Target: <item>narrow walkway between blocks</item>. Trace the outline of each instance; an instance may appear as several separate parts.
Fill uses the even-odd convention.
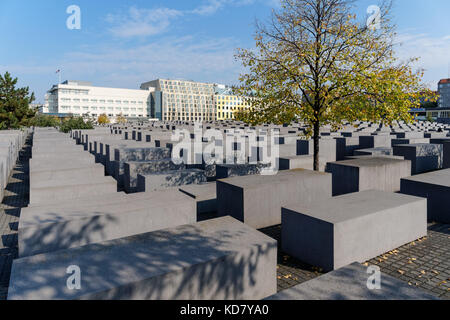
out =
[[[17,232],[21,208],[27,207],[29,199],[29,175],[30,139],[28,139],[24,148],[21,152],[17,163],[13,170],[4,194],[4,198],[0,208],[0,300],[5,300],[7,297],[12,261],[17,258],[18,252],[17,244],[18,240],[18,236]]]

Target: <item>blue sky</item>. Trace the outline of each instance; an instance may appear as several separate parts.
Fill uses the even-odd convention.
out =
[[[237,83],[242,67],[233,57],[236,48],[250,48],[254,46],[253,36],[255,19],[264,21],[278,5],[278,0],[68,0],[0,0],[0,72],[9,71],[20,80],[20,85],[29,87],[36,93],[37,101],[42,102],[45,91],[58,82],[57,69],[62,69],[62,78],[91,81],[96,85],[129,88],[138,88],[140,83],[158,78],[180,78],[230,84]],[[411,56],[422,57],[417,67],[426,68],[424,80],[434,90],[438,80],[448,76],[450,59],[450,0],[396,0],[393,13],[398,29],[398,41],[403,44],[398,49],[398,56],[403,59]],[[69,5],[78,5],[81,9],[81,30],[69,30],[66,26],[67,15],[66,10]],[[368,5],[377,4],[377,0],[358,0],[356,13],[363,17]]]

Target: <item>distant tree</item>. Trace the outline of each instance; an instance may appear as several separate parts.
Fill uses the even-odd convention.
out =
[[[58,117],[50,115],[42,114],[36,114],[35,117],[30,120],[30,124],[31,126],[42,127],[56,127],[60,126],[61,122],[61,121]]]
[[[0,129],[16,129],[21,127],[30,125],[30,121],[36,114],[37,110],[30,108],[30,103],[34,102],[34,93],[29,94],[29,87],[20,88],[16,88],[17,78],[12,78],[10,73],[7,71],[3,77],[0,73]]]
[[[419,107],[421,97],[418,93],[431,96],[431,92],[421,84],[422,70],[416,72],[412,70],[412,63],[417,60],[413,58],[404,62],[397,60],[394,48],[395,31],[389,16],[391,1],[380,2],[380,24],[367,23],[369,16],[359,23],[354,13],[354,0],[281,0],[281,10],[273,12],[271,20],[266,24],[256,23],[256,50],[240,49],[236,56],[246,69],[246,73],[240,76],[241,86],[236,90],[240,95],[247,96],[253,94],[256,99],[248,100],[253,108],[240,114],[238,118],[252,124],[269,123],[283,124],[293,121],[302,121],[308,126],[314,140],[314,170],[319,170],[319,143],[321,126],[328,125],[338,128],[345,122],[352,122],[357,120],[390,123],[396,120],[412,121],[409,109]]]
[[[102,125],[105,124],[109,124],[110,122],[110,120],[106,114],[103,114],[99,115],[99,116],[97,120],[98,124]]]
[[[116,118],[116,122],[119,124],[124,124],[128,121],[127,120],[123,115],[121,112]]]
[[[68,118],[63,120],[62,124],[60,126],[60,131],[67,133],[71,131],[71,130],[80,129],[93,129],[94,127],[92,121],[88,120],[86,121],[81,117],[76,117],[72,116]]]

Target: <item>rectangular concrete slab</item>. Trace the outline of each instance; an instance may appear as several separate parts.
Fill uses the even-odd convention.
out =
[[[345,266],[355,261],[362,262],[399,247],[427,235],[426,199],[399,194],[374,190],[370,190],[327,199],[312,203],[285,206],[282,210],[282,247],[285,252],[302,261],[329,271]]]
[[[344,267],[280,292],[266,299],[267,300],[439,300],[436,297],[393,277],[383,273],[380,274],[381,289],[369,289],[368,285],[369,277],[374,273],[368,273],[368,267],[365,267],[358,263],[354,263]]]
[[[329,174],[300,169],[286,171],[280,171],[277,175],[269,176],[256,175],[236,177],[216,181],[217,191],[217,203],[219,216],[224,216],[229,215],[257,229],[277,225],[281,223],[281,207],[285,204],[294,201],[298,201],[307,203],[313,201],[331,197],[331,175]]]
[[[143,175],[139,174],[138,175],[137,192],[146,192],[159,190],[163,190],[169,188],[183,185],[196,184],[206,183],[207,179],[204,170],[194,169],[188,169],[184,170],[179,170],[169,171]]]
[[[276,293],[277,244],[275,240],[229,217],[217,219],[139,235],[14,260],[12,268],[8,296],[9,300],[101,299],[170,300],[206,300],[261,299]],[[81,272],[81,290],[69,290],[66,284],[68,276],[67,271],[68,266],[77,266]]]
[[[32,210],[25,211],[18,229],[19,256],[22,257],[74,247],[138,234],[196,222],[196,204],[194,200],[176,190],[165,190],[167,191],[149,193],[145,200],[125,199],[119,202],[87,207],[77,207],[52,210]]]
[[[401,179],[401,193],[421,197],[427,198],[427,205],[428,219],[431,221],[445,223],[450,223],[450,169],[438,170],[440,171],[431,172]]]
[[[411,161],[407,160],[391,159],[391,158],[375,156],[376,157],[363,157],[361,158],[328,163],[326,171],[332,174],[333,178],[333,196],[367,190],[377,190],[395,192],[400,191],[400,180],[401,178],[410,176],[411,170]]]
[[[193,185],[195,184],[187,185],[183,186],[179,188],[180,191],[191,197],[196,201],[197,205],[197,214],[209,213],[218,211],[217,210],[216,182],[209,182],[211,183]]]

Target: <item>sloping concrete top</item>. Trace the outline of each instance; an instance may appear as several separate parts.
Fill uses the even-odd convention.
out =
[[[236,258],[237,265],[240,252],[257,249],[255,260],[269,249],[276,248],[277,241],[230,217],[224,217],[197,223],[104,242],[50,253],[37,255],[15,260],[11,272],[11,285],[8,292],[8,299],[26,299],[39,297],[39,299],[74,299],[83,296],[102,292],[172,272],[181,272],[194,265],[216,260],[222,257],[228,257],[234,253],[238,254]],[[82,279],[80,290],[69,290],[66,285],[67,276],[66,269],[72,265],[78,265],[81,271]],[[158,291],[157,284],[154,289]]]
[[[439,299],[417,288],[410,286],[404,282],[385,274],[381,274],[381,289],[370,290],[367,286],[367,282],[371,274],[367,273],[367,268],[358,263],[354,263],[350,265],[331,272],[286,290],[280,292],[275,295],[268,298],[265,300],[439,300]]]
[[[192,184],[190,185],[186,185],[179,188],[180,191],[197,200],[202,200],[215,199],[216,197],[216,185],[215,181],[210,183],[196,185]]]
[[[443,186],[450,187],[450,169],[444,169],[442,170],[435,171],[408,177],[402,179],[425,183],[438,185]]]
[[[331,179],[331,174],[303,169],[292,169],[294,170],[281,171],[274,175],[259,175],[237,176],[229,178],[216,180],[218,181],[228,183],[238,187],[245,188],[258,188],[265,185],[269,185],[272,183],[281,183],[287,180],[292,180],[293,178],[304,179],[310,179],[312,180],[318,177],[329,176]]]
[[[395,163],[404,162],[405,160],[379,156],[370,156],[366,157],[354,158],[353,159],[334,162],[330,163],[349,166],[360,167],[370,167],[383,166],[389,164]]]
[[[414,202],[423,201],[427,199],[412,196],[394,193],[375,190],[368,190],[360,192],[348,194],[331,198],[326,198],[320,201],[309,204],[302,203],[298,204],[290,203],[283,207],[289,210],[310,216],[317,219],[334,224],[345,221],[358,218],[378,212],[391,209],[409,204]]]

